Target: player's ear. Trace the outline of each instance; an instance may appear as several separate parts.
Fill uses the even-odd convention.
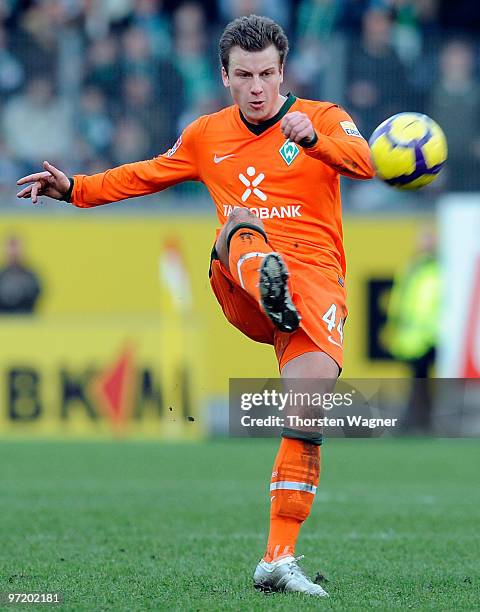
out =
[[[229,79],[227,72],[223,66],[222,65],[221,71],[222,81],[225,87],[229,87],[230,86]]]
[[[282,62],[279,67],[280,81],[280,83],[283,83],[284,77],[284,66]]]

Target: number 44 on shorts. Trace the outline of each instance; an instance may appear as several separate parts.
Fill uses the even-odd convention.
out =
[[[334,329],[336,325],[337,317],[337,308],[336,304],[332,303],[321,319],[327,323],[328,331],[331,333]],[[341,317],[336,328],[338,332],[340,339],[340,344],[329,334],[328,341],[341,347],[343,344],[343,325],[344,321]]]

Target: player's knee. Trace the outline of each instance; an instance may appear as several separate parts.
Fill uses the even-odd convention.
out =
[[[236,209],[230,216],[225,229],[226,247],[228,252],[230,247],[230,243],[233,237],[238,231],[252,229],[257,230],[264,238],[267,242],[267,236],[264,229],[263,221],[247,209]]]
[[[237,228],[240,229],[243,227],[257,228],[263,232],[264,232],[264,226],[263,221],[248,209],[238,208],[233,211],[229,217],[226,224],[226,235],[227,243],[229,242],[229,238],[236,232]]]
[[[255,226],[259,227],[263,229],[264,225],[262,220],[247,208],[235,208],[229,216],[227,221],[227,225],[232,229],[238,224],[243,223],[250,223]]]
[[[216,250],[219,258],[223,265],[228,269],[229,245],[231,239],[238,229],[249,227],[259,229],[266,238],[263,221],[248,209],[244,208],[237,208],[230,214],[219,235],[216,242]]]

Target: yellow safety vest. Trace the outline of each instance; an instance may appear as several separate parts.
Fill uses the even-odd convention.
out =
[[[395,278],[388,308],[386,341],[391,354],[399,360],[408,360],[417,359],[425,355],[437,342],[441,285],[440,270],[437,260],[430,255],[424,255],[416,260],[404,271]]]

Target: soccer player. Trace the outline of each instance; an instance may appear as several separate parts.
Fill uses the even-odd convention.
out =
[[[368,146],[345,111],[333,103],[305,100],[280,92],[289,42],[280,26],[268,18],[252,15],[229,22],[220,39],[219,50],[223,85],[229,88],[234,104],[218,112],[198,118],[188,126],[170,150],[154,159],[126,164],[92,176],[76,175],[70,178],[46,161],[43,171],[19,179],[18,185],[26,185],[17,195],[36,203],[41,194],[86,208],[160,191],[183,180],[201,180],[207,187],[216,206],[220,224],[211,258],[210,283],[228,321],[253,340],[274,345],[282,379],[314,379],[331,387],[341,371],[343,350],[343,324],[346,318],[345,259],[342,238],[340,175],[367,180],[374,175]],[[309,514],[319,481],[321,433],[285,428],[271,477],[270,529],[266,551],[254,574],[254,586],[262,590],[303,592],[317,597],[328,594],[303,573],[294,555],[299,529]]]

